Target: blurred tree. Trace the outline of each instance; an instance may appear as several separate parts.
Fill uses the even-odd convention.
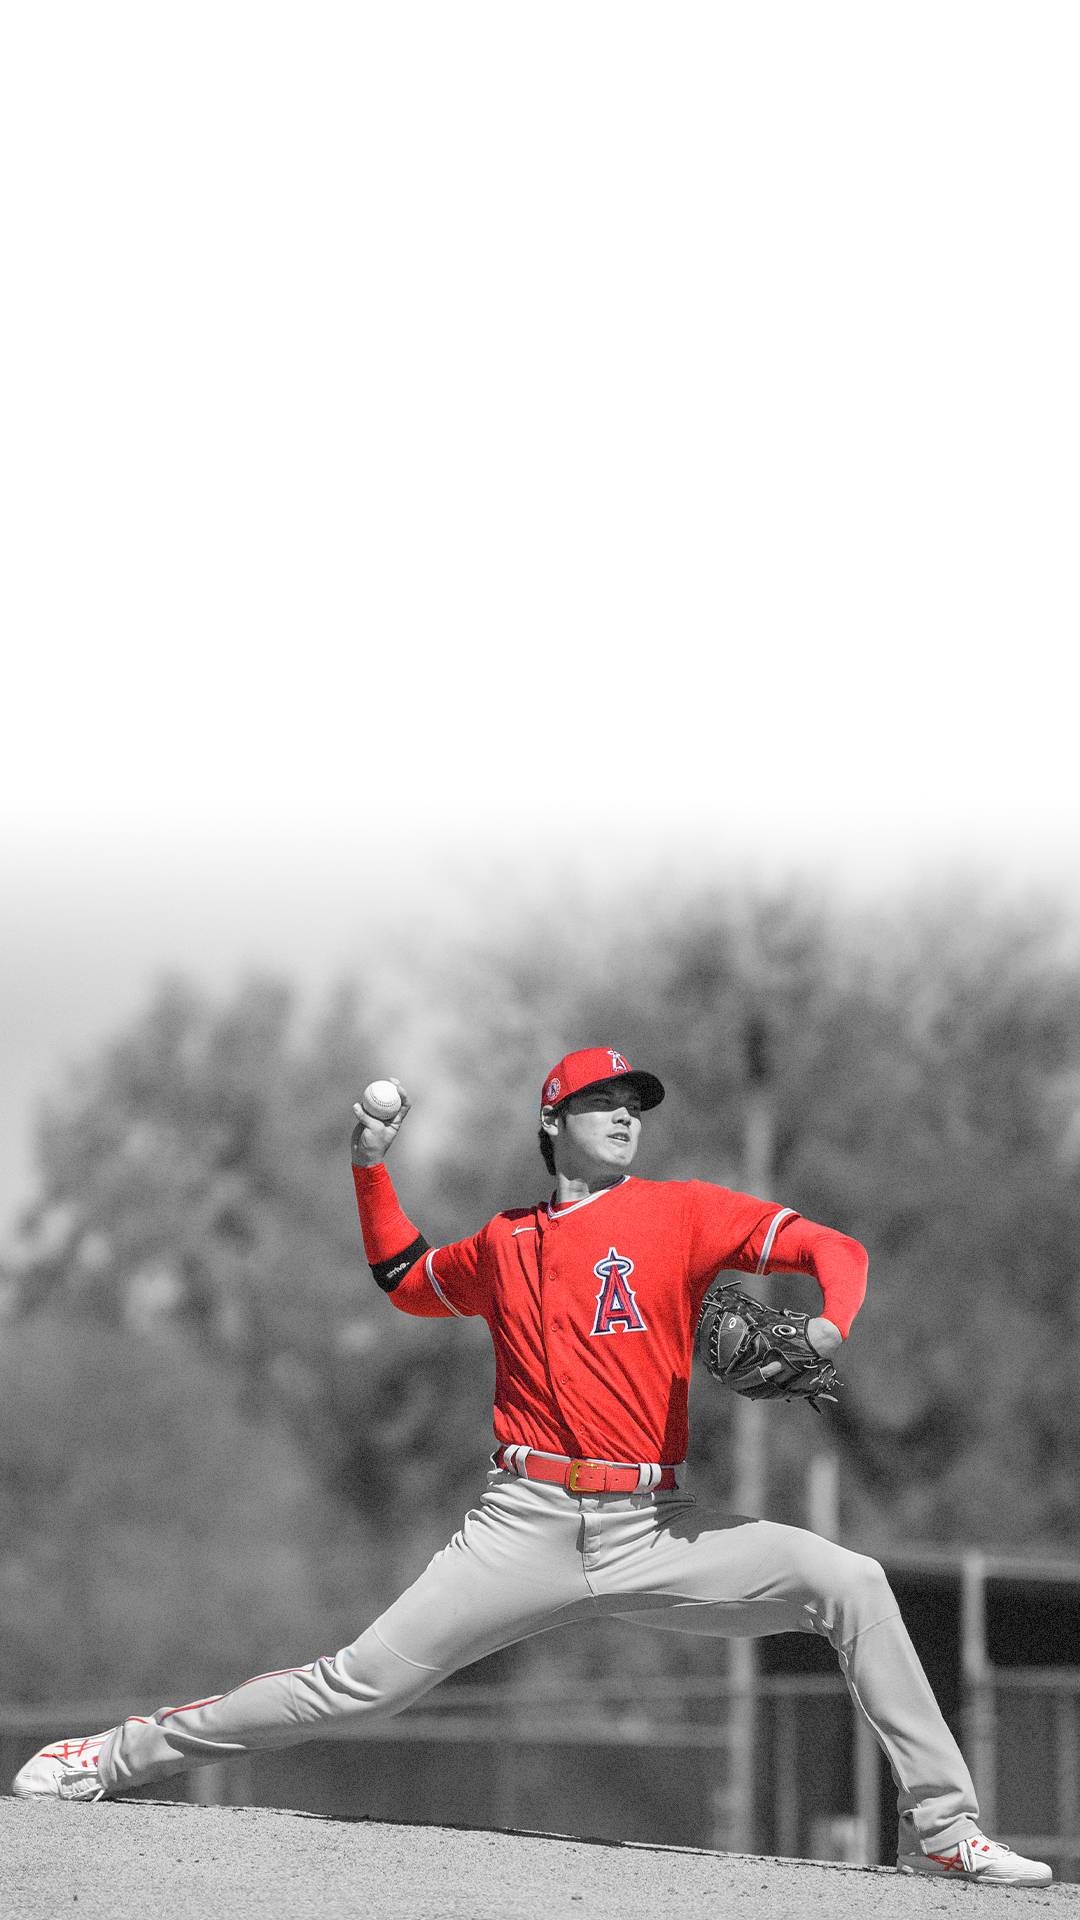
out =
[[[388,1597],[382,1557],[358,1522],[315,1483],[296,1441],[280,1420],[247,1414],[230,1370],[196,1351],[177,1328],[147,1336],[47,1310],[9,1330],[0,1350],[0,1697],[7,1702],[113,1698],[147,1709],[177,1690],[181,1699],[349,1643]]]
[[[487,1433],[478,1396],[444,1392],[448,1366],[485,1376],[486,1354],[478,1341],[450,1345],[442,1323],[403,1323],[373,1286],[364,1262],[348,1163],[351,1106],[365,1077],[358,1063],[379,1057],[358,1019],[355,995],[339,989],[307,1029],[301,1029],[293,997],[279,982],[253,981],[225,1008],[211,1006],[180,981],[168,981],[132,1028],[85,1069],[63,1101],[52,1103],[41,1132],[43,1195],[29,1222],[29,1248],[15,1289],[18,1314],[62,1313],[67,1320],[149,1333],[163,1324],[184,1331],[190,1350],[232,1370],[246,1415],[287,1421],[305,1450],[317,1481],[378,1529],[387,1566],[415,1566],[415,1535],[426,1519],[440,1536],[448,1480],[453,1491]]]

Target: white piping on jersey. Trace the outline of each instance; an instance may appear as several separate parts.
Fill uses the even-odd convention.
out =
[[[570,1212],[578,1209],[598,1199],[615,1188],[627,1182],[631,1176],[625,1175],[618,1181],[613,1183],[613,1187],[599,1189],[596,1193],[590,1194],[576,1202],[569,1203],[560,1208],[555,1208],[550,1200],[547,1204],[547,1214],[549,1219],[556,1220],[560,1219]]]
[[[759,1275],[764,1274],[777,1232],[785,1220],[789,1218],[797,1217],[797,1210],[789,1207],[778,1211],[771,1221],[755,1271]]]
[[[534,1224],[532,1225],[524,1226],[513,1230],[512,1238],[523,1232],[538,1232],[538,1227]]]
[[[457,1317],[464,1317],[449,1299],[439,1284],[434,1274],[432,1263],[435,1253],[440,1249],[433,1249],[428,1253],[425,1263],[425,1271],[430,1282],[438,1297],[449,1310],[453,1314]]]

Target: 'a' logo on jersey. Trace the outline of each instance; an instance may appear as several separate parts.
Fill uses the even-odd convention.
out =
[[[634,1293],[627,1283],[635,1265],[628,1257],[619,1255],[612,1246],[605,1257],[595,1265],[594,1272],[601,1283],[592,1335],[607,1334],[616,1329],[627,1332],[647,1330],[636,1304]]]

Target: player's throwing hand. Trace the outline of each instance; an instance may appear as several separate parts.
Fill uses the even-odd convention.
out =
[[[369,1088],[352,1107],[358,1119],[351,1138],[351,1153],[353,1166],[372,1166],[383,1160],[411,1107],[405,1088],[399,1080],[391,1076],[389,1081],[371,1082],[372,1106],[379,1105],[384,1111],[377,1116],[365,1103]],[[383,1096],[388,1085],[397,1091],[400,1103],[395,1113],[387,1117],[386,1110],[388,1103]]]

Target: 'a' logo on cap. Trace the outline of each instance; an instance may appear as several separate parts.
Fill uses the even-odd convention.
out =
[[[618,1073],[626,1072],[630,1071],[628,1064],[621,1054],[613,1050],[609,1049],[609,1056],[612,1062],[612,1066],[613,1072]]]
[[[561,1081],[557,1076],[553,1076],[549,1081],[546,1090],[546,1099],[550,1103],[555,1101],[561,1089]]]

